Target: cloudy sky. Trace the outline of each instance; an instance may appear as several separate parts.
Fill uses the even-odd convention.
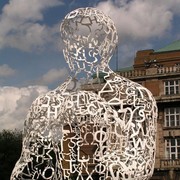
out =
[[[119,36],[119,48],[118,53],[119,63],[118,61],[119,68],[133,65],[133,59],[137,50],[146,49],[158,49],[176,40],[180,39],[180,1],[178,0],[100,0],[11,0],[0,0],[0,130],[5,129],[12,129],[16,128],[21,129],[29,107],[34,99],[40,94],[44,93],[56,87],[66,79],[68,73],[67,66],[62,55],[59,28],[60,22],[67,13],[77,8],[90,6],[99,8],[112,18],[117,28]],[[110,65],[112,69],[115,69],[116,62],[112,60]]]

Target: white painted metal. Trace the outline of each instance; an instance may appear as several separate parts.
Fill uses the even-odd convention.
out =
[[[108,63],[113,54],[118,41],[117,31],[111,19],[100,11],[94,8],[80,8],[69,13],[64,19],[61,24],[61,34],[64,45],[64,56],[68,64],[73,75],[65,82],[54,90],[37,98],[33,103],[25,120],[23,144],[21,157],[16,164],[11,176],[11,180],[35,179],[56,180],[84,179],[91,180],[95,179],[106,180],[128,180],[132,179],[137,180],[148,180],[152,175],[154,167],[156,146],[155,141],[156,131],[157,109],[156,103],[151,93],[147,89],[140,85],[116,74],[109,67]],[[98,77],[104,73],[103,80],[105,84],[99,84],[100,89],[97,93],[89,91],[85,91],[79,88],[70,88],[74,78],[81,74],[86,75],[88,80],[94,74]],[[88,81],[93,87],[93,82]]]

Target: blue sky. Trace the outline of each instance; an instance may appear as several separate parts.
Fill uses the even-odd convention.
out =
[[[90,6],[95,7],[101,10],[112,18],[117,28],[119,36],[118,64],[120,68],[132,65],[136,51],[143,49],[158,49],[176,40],[180,39],[180,0],[174,0],[111,0],[105,1],[97,0],[26,0],[0,0],[0,124],[0,129],[12,129],[17,128],[21,129],[29,107],[34,99],[40,94],[56,87],[66,79],[68,74],[68,68],[62,54],[62,46],[60,38],[59,27],[61,21],[67,13],[77,8]],[[116,63],[113,58],[110,64],[111,69],[116,69]]]

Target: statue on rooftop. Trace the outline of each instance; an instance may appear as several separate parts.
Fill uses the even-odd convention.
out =
[[[64,45],[63,53],[71,72],[71,76],[60,86],[44,95],[37,98],[31,106],[24,125],[24,134],[22,151],[21,156],[16,164],[11,176],[11,180],[32,179],[59,180],[82,179],[93,180],[97,179],[102,180],[127,180],[131,179],[138,180],[147,180],[152,176],[155,160],[155,154],[156,146],[155,141],[156,131],[157,109],[156,103],[150,91],[145,88],[141,85],[118,75],[110,69],[108,64],[114,52],[118,42],[117,32],[114,24],[112,20],[102,12],[94,8],[79,8],[69,13],[62,22],[60,27],[61,35]],[[104,83],[99,84],[99,90],[94,89],[93,91],[83,90],[83,85],[72,89],[72,84],[75,78],[86,77],[85,83],[95,86],[91,78],[94,73],[98,77],[100,73],[104,74]]]

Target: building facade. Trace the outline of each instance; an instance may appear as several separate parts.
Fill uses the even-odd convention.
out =
[[[158,108],[157,135],[157,144],[156,161],[154,173],[152,180],[180,180],[180,41],[177,41],[163,48],[156,51],[152,50],[148,50],[138,51],[135,58],[133,68],[117,72],[122,76],[123,76],[141,84],[150,90],[154,96],[157,102]]]

